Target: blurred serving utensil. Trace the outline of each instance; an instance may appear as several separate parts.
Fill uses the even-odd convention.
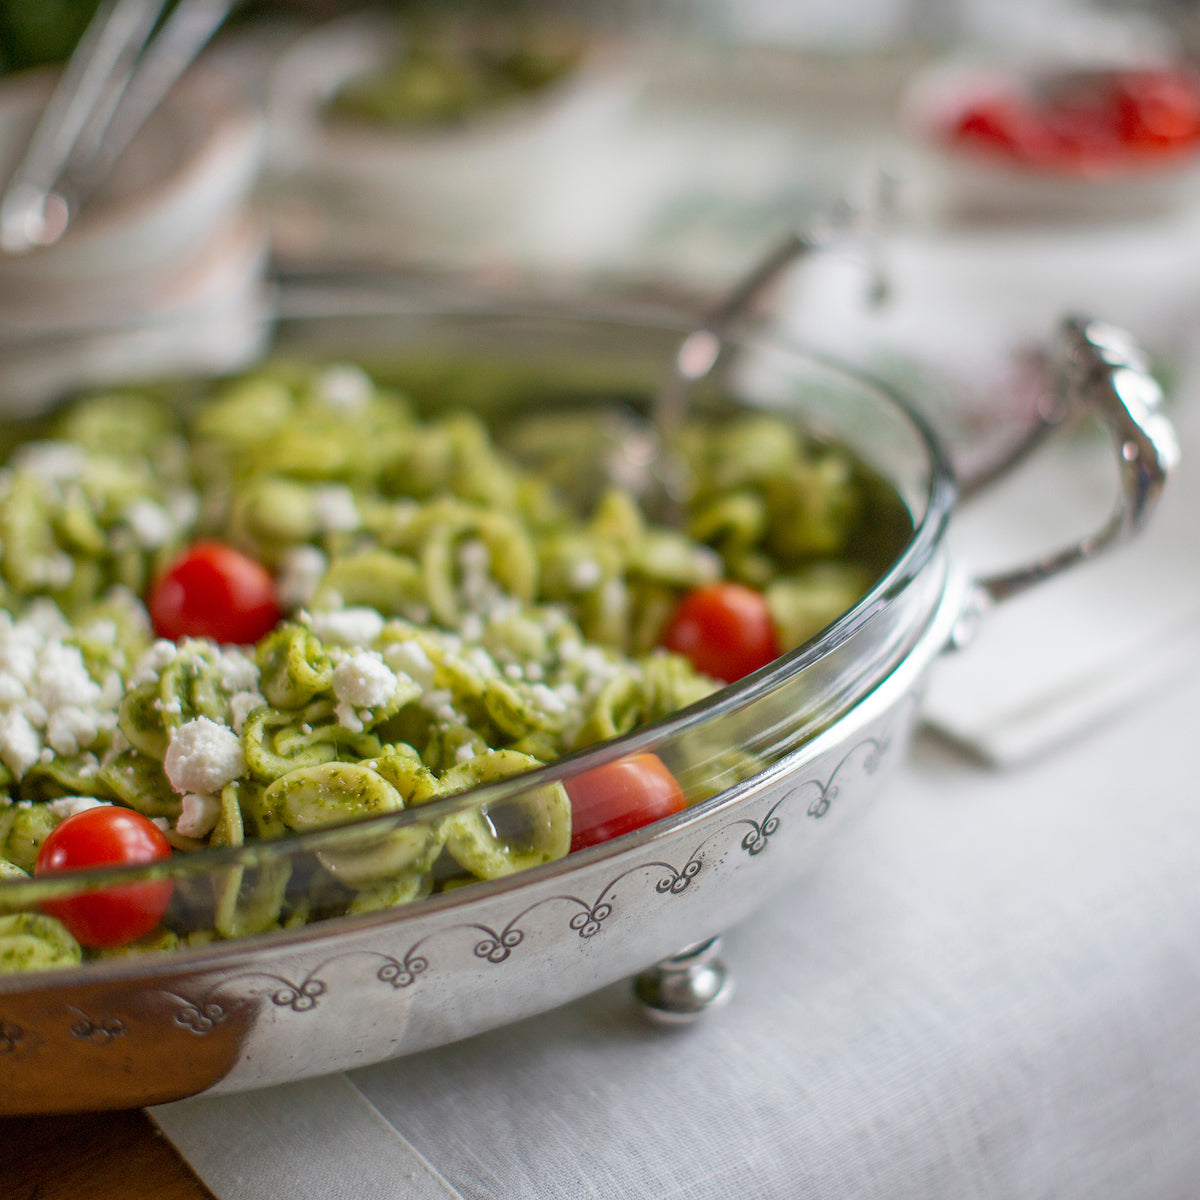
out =
[[[166,0],[104,0],[70,59],[35,128],[25,153],[0,198],[0,250],[16,255],[56,242],[110,171],[126,146],[224,21],[233,5],[232,0],[179,0],[165,17]]]
[[[895,215],[896,201],[893,177],[881,172],[866,203],[860,208],[844,201],[827,218],[801,230],[792,230],[772,245],[760,260],[736,282],[681,340],[653,403],[647,420],[634,421],[607,462],[609,479],[638,497],[648,514],[665,524],[677,524],[689,493],[688,473],[669,445],[685,418],[692,389],[709,376],[720,357],[727,331],[788,268],[812,255],[857,243],[862,250],[867,272],[868,302],[872,307],[886,302],[889,284],[881,256],[880,235]]]

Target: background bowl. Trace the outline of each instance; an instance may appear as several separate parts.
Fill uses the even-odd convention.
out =
[[[1100,81],[1120,71],[1139,70],[1191,74],[1182,67],[1166,62],[1100,63],[1063,60],[1022,64],[976,58],[949,60],[916,76],[901,100],[901,128],[906,140],[912,196],[917,209],[943,217],[980,221],[1102,221],[1147,218],[1175,211],[1193,202],[1200,191],[1200,138],[1170,155],[1117,154],[1083,168],[1052,160],[1034,162],[954,135],[955,124],[971,105],[1047,92],[1087,73]]]
[[[405,46],[406,28],[396,17],[354,14],[306,33],[279,60],[272,72],[266,108],[270,144],[264,188],[282,251],[321,261],[348,252],[337,247],[373,245],[393,262],[469,265],[489,256],[507,257],[532,234],[540,187],[559,156],[606,133],[629,111],[639,92],[639,76],[627,52],[595,40],[583,50],[581,60],[561,78],[540,89],[468,115],[458,121],[424,127],[350,119],[331,111],[330,104],[342,86],[393,61]]]

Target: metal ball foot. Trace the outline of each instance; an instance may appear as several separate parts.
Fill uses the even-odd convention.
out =
[[[734,984],[724,964],[719,960],[720,938],[714,937],[706,941],[695,944],[639,974],[632,983],[635,996],[646,1016],[659,1023],[673,1025],[687,1024],[694,1021],[708,1011],[725,1003],[732,995]]]

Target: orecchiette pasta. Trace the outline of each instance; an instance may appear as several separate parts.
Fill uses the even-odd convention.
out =
[[[555,437],[552,416],[508,424],[498,439],[476,415],[449,408],[426,420],[403,392],[377,385],[357,366],[277,364],[216,386],[200,403],[175,404],[165,390],[90,395],[21,440],[0,476],[0,915],[0,970],[40,969],[118,950],[83,950],[54,917],[5,907],[4,887],[33,873],[40,844],[81,798],[131,808],[158,823],[179,855],[210,847],[248,847],[390,813],[414,813],[408,826],[322,846],[302,864],[283,855],[249,856],[177,889],[163,926],[137,945],[151,949],[239,936],[406,903],[471,879],[494,879],[563,857],[572,844],[569,792],[558,782],[426,820],[416,815],[428,803],[517,775],[670,714],[720,686],[657,642],[682,593],[724,578],[747,584],[764,594],[783,648],[804,641],[851,605],[878,572],[850,551],[878,496],[855,461],[766,415],[694,424],[680,438],[694,488],[685,529],[649,525],[632,496],[611,488],[585,512],[572,507],[569,456],[587,448],[586,415],[572,414]],[[208,637],[155,638],[144,602],[147,589],[181,550],[200,539],[220,539],[291,582],[280,590],[283,619],[254,646],[223,646]],[[754,770],[754,760],[729,750],[686,776],[689,801],[711,795]]]

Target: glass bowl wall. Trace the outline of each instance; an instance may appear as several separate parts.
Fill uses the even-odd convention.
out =
[[[898,553],[890,553],[868,593],[823,631],[760,671],[671,716],[535,771],[361,822],[237,846],[176,855],[164,864],[0,882],[0,914],[38,913],[43,902],[158,877],[174,880],[173,922],[182,935],[221,927],[232,954],[246,939],[295,938],[304,920],[320,922],[331,890],[381,885],[458,822],[469,821],[479,836],[533,838],[549,807],[561,802],[559,783],[596,766],[650,750],[677,777],[691,805],[687,811],[572,855],[460,889],[453,878],[395,895],[398,914],[420,906],[470,905],[472,898],[621,853],[697,816],[732,787],[772,769],[855,707],[897,669],[926,630],[947,586],[943,536],[954,494],[950,473],[935,439],[903,401],[873,380],[792,348],[769,344],[747,334],[729,339],[715,374],[693,397],[697,410],[719,414],[743,409],[774,412],[817,438],[848,449],[901,500],[912,527]],[[262,353],[319,361],[356,361],[380,379],[425,380],[424,394],[435,399],[449,383],[491,423],[500,425],[547,384],[573,409],[615,399],[643,410],[665,376],[688,322],[659,315],[637,319],[556,311],[533,305],[444,303],[437,306],[380,283],[344,282],[286,289],[268,323],[239,340],[235,368]],[[0,361],[14,353],[25,369],[11,378],[45,385],[52,373],[37,374],[40,353],[73,364],[72,385],[85,382],[89,362],[99,366],[97,382],[112,383],[128,370],[119,347],[137,347],[138,330],[74,336],[71,348],[0,345]],[[304,915],[289,928],[260,930],[263,905]],[[61,973],[94,977],[115,965],[95,960]],[[378,920],[378,913],[345,916],[340,907],[337,921]],[[208,946],[176,951],[181,956],[214,951]]]

